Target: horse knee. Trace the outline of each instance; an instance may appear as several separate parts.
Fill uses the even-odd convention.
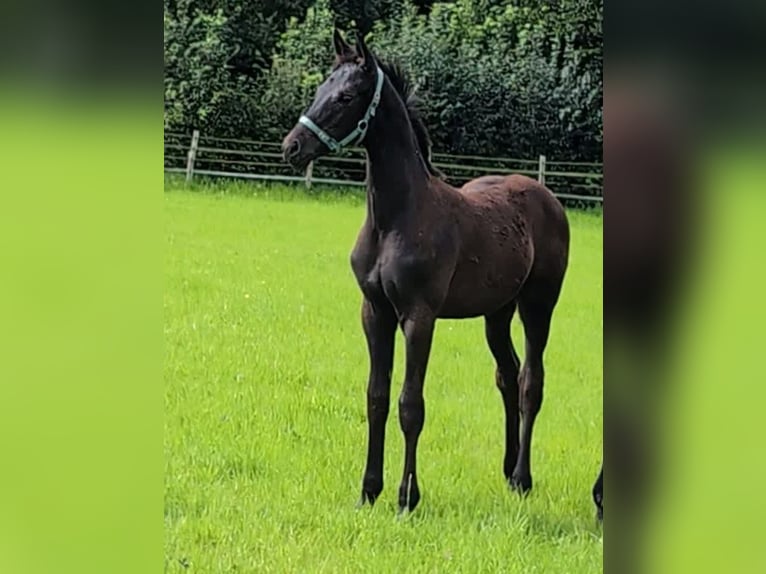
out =
[[[516,391],[519,381],[519,372],[518,368],[514,369],[502,369],[498,367],[495,371],[495,380],[497,388],[504,394],[510,391]]]
[[[367,398],[367,410],[369,418],[378,417],[387,418],[390,406],[390,395],[387,393],[376,392],[368,389]]]

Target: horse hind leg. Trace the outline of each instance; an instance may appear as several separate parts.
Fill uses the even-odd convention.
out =
[[[524,327],[526,342],[524,364],[519,375],[519,401],[522,419],[519,454],[510,481],[513,488],[524,495],[532,489],[531,463],[531,445],[534,423],[542,405],[544,377],[543,355],[548,339],[552,314],[558,294],[557,289],[553,297],[541,297],[544,293],[531,286],[519,299],[519,311]]]
[[[516,301],[497,312],[485,317],[485,333],[488,345],[496,363],[495,380],[502,397],[505,411],[505,452],[503,466],[504,475],[509,484],[518,457],[519,447],[519,400],[518,381],[520,361],[513,347],[510,332],[510,324],[516,308]]]

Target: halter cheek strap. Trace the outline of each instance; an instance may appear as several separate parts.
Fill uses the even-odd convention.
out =
[[[381,95],[384,78],[384,74],[380,67],[376,66],[377,74],[377,79],[375,91],[371,102],[368,107],[366,112],[353,131],[340,141],[336,140],[304,114],[299,118],[299,122],[305,126],[317,136],[331,151],[336,152],[353,142],[359,143],[365,136],[371,119],[375,116],[376,110],[380,102]]]

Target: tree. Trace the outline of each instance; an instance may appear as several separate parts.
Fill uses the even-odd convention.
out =
[[[331,0],[330,7],[337,17],[337,24],[342,27],[347,28],[355,27],[363,36],[371,31],[376,22],[386,20],[395,10],[401,6],[403,0]]]
[[[602,0],[517,0],[512,4],[499,0],[455,0],[447,3],[410,0],[291,0],[279,3],[262,0],[165,0],[165,126],[184,131],[199,127],[209,134],[278,141],[292,126],[328,70],[332,59],[331,33],[335,26],[360,29],[380,56],[398,59],[409,71],[421,97],[421,111],[437,151],[504,157],[533,157],[541,153],[553,158],[592,161],[601,159],[602,131]]]
[[[314,0],[283,0],[279,2],[268,0],[165,0],[166,9],[172,18],[179,20],[194,18],[196,14],[212,15],[218,13],[225,15],[225,21],[221,33],[222,42],[227,46],[228,54],[226,64],[230,72],[256,78],[270,68],[272,58],[279,36],[291,18],[302,18]]]

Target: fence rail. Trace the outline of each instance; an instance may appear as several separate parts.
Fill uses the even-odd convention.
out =
[[[184,174],[187,182],[197,176],[292,182],[302,182],[309,188],[314,184],[362,186],[366,177],[365,158],[363,149],[353,148],[338,154],[324,157],[309,164],[304,174],[298,174],[283,162],[279,143],[263,141],[207,136],[196,130],[191,134],[164,132],[165,172]],[[432,161],[436,167],[448,174],[450,183],[461,184],[480,175],[518,173],[533,176],[546,185],[561,199],[577,203],[591,204],[603,202],[603,164],[595,162],[555,161],[541,155],[536,159],[489,157],[432,153]]]

